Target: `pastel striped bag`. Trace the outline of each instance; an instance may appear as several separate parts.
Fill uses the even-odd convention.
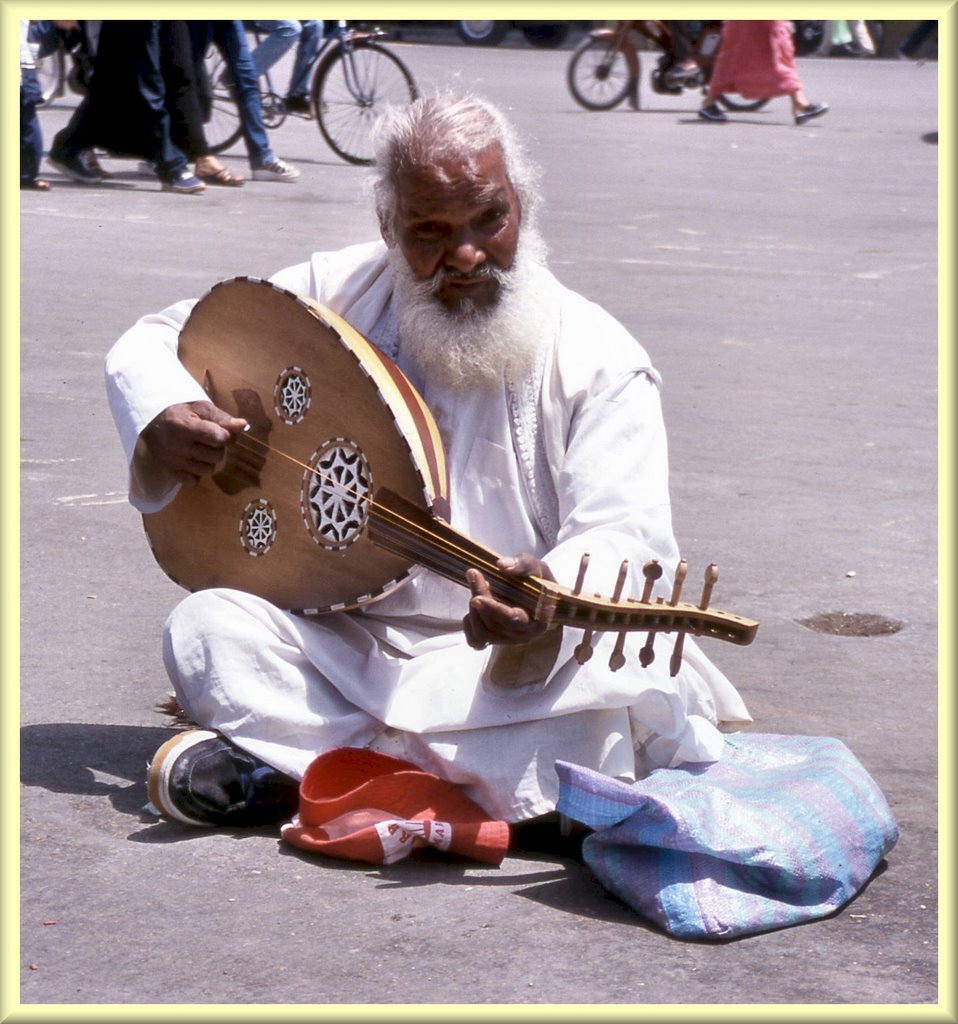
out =
[[[567,762],[556,762],[560,783],[559,812],[593,829],[583,842],[582,858],[607,890],[672,935],[684,938],[731,938],[770,930],[826,916],[842,906],[858,892],[899,838],[896,822],[878,785],[844,743],[835,738],[765,734],[728,735],[719,761],[657,770],[636,783],[624,783]]]

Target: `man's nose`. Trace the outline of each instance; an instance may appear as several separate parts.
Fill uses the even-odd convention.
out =
[[[462,273],[470,273],[487,260],[486,254],[482,246],[472,232],[466,231],[460,231],[454,236],[446,252],[444,261],[446,265]]]

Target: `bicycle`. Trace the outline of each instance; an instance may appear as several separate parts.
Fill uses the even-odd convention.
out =
[[[653,43],[662,53],[651,76],[652,89],[659,93],[678,95],[686,88],[704,88],[710,78],[721,40],[721,22],[703,22],[694,36],[692,56],[699,68],[699,74],[687,78],[679,85],[670,81],[669,72],[675,62],[671,32],[663,21],[619,21],[610,28],[595,28],[572,54],[567,70],[567,84],[574,99],[588,110],[610,110],[627,98],[634,110],[640,109],[641,65],[639,51],[632,39],[633,32]],[[728,94],[720,94],[716,99],[729,110],[756,111],[768,104],[769,99],[748,100]]]
[[[288,116],[315,117],[320,133],[333,151],[348,163],[367,166],[373,162],[370,135],[372,124],[387,104],[412,102],[419,94],[411,72],[399,57],[379,41],[386,34],[377,28],[370,30],[347,28],[346,21],[338,21],[335,27],[325,38],[312,64],[309,114],[287,109],[285,95],[274,88],[270,70],[260,77],[259,87],[264,124],[270,131],[279,128]],[[205,125],[211,153],[223,153],[242,137],[242,128],[229,77],[218,49],[212,45],[205,58],[204,65],[211,96],[210,115]],[[248,27],[252,51],[262,38],[255,28]]]

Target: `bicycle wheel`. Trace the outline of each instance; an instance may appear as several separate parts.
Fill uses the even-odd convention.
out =
[[[215,45],[210,45],[204,59],[204,73],[206,81],[201,83],[201,97],[204,110],[205,132],[210,152],[216,154],[226,151],[239,141],[243,134],[238,109],[235,101],[230,77],[226,72],[226,66],[220,51]]]
[[[769,102],[768,98],[756,100],[751,100],[745,99],[735,94],[718,94],[717,101],[728,110],[744,112],[753,111],[757,111],[765,107]]]
[[[567,84],[574,99],[583,107],[590,110],[611,110],[629,94],[632,80],[628,63],[622,51],[616,48],[614,41],[589,38],[579,45],[572,55],[567,71]]]
[[[337,47],[317,67],[312,86],[312,103],[320,132],[327,143],[343,160],[358,165],[368,165],[374,162],[370,134],[373,123],[387,105],[404,105],[417,98],[418,92],[411,73],[394,53],[377,43],[365,39],[346,44],[345,52]]]

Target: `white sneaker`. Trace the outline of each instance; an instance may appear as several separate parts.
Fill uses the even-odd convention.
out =
[[[252,176],[254,180],[279,181],[293,181],[299,177],[300,173],[299,169],[278,159],[271,164],[253,169]]]

